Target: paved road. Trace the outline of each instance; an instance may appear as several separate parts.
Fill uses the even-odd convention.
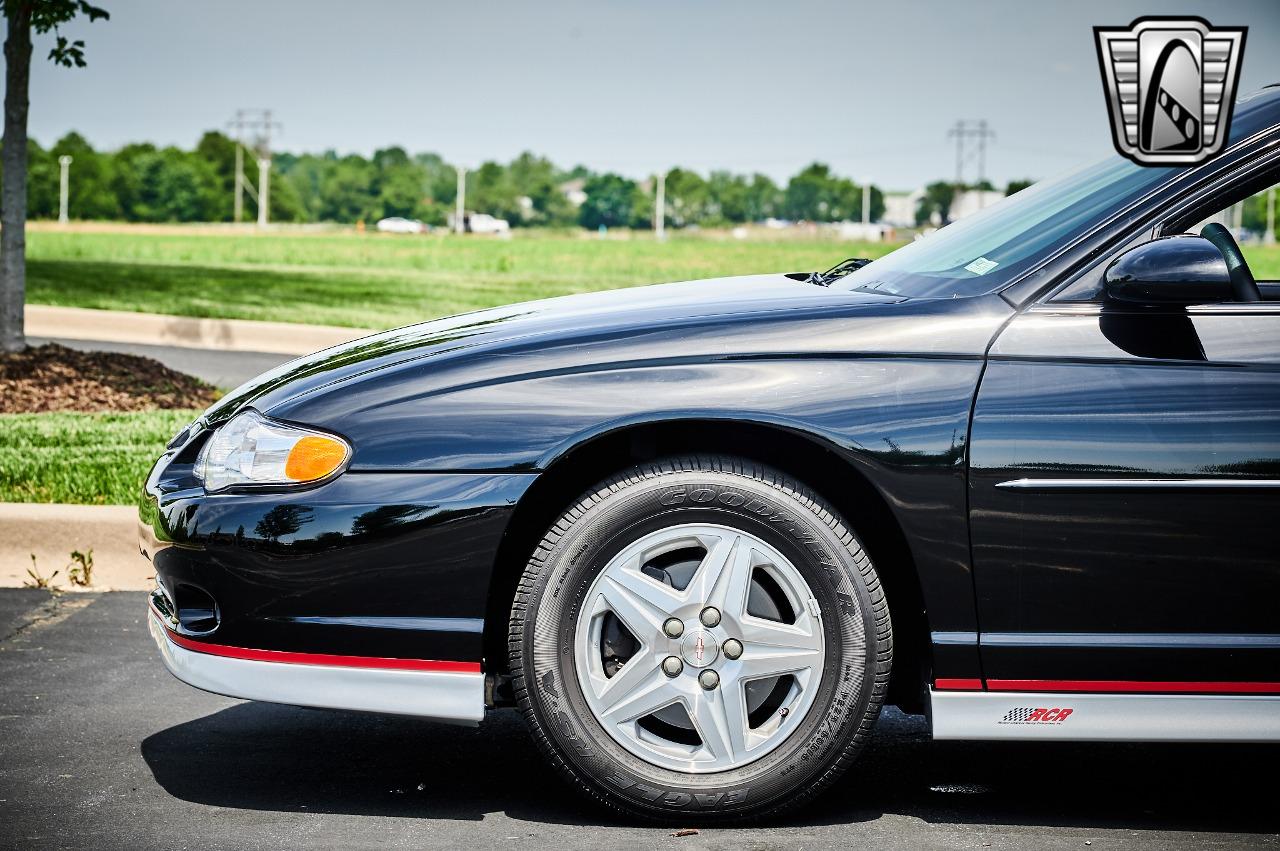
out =
[[[414,720],[241,702],[198,692],[175,681],[161,668],[146,631],[143,594],[64,595],[52,601],[43,591],[0,590],[0,847],[162,848],[586,848],[739,849],[776,848],[1195,848],[1280,847],[1275,747],[931,744],[922,720],[891,712],[883,719],[874,744],[850,773],[814,805],[775,826],[708,830],[677,839],[669,828],[623,823],[579,801],[541,762],[513,711],[496,712],[476,730]]]
[[[153,358],[171,368],[197,377],[215,386],[229,390],[262,373],[295,357],[290,355],[267,353],[204,349],[111,342],[28,337],[28,343],[36,346],[50,341],[76,350],[121,352]]]

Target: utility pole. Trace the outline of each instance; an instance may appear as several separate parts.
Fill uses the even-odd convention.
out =
[[[866,238],[866,229],[870,222],[870,180],[865,178],[862,182],[862,223],[864,227],[864,231],[863,238]]]
[[[69,168],[74,158],[69,155],[61,155],[58,159],[60,167],[59,217],[59,222],[63,224],[67,223],[69,219],[68,211],[69,191]]]
[[[454,227],[455,233],[461,234],[465,232],[465,202],[466,176],[467,170],[464,166],[456,165],[457,180],[455,206],[455,220]]]
[[[1275,230],[1276,194],[1276,187],[1272,187],[1268,190],[1267,205],[1266,230],[1263,240],[1265,245],[1274,245],[1276,242]]]
[[[234,120],[231,125],[234,129],[235,151],[234,194],[234,203],[233,222],[238,224],[242,220],[243,210],[244,176],[243,160],[244,148],[244,110],[238,109]]]
[[[269,176],[271,163],[270,154],[270,139],[272,124],[271,109],[263,110],[262,131],[258,147],[259,151],[258,167],[259,171],[259,183],[258,224],[259,228],[264,228],[268,225],[269,213]]]
[[[665,183],[667,172],[663,171],[656,175],[656,188],[654,212],[654,223],[655,239],[660,242],[665,240]]]
[[[269,177],[271,162],[270,157],[263,157],[258,160],[259,178],[257,223],[259,228],[264,228],[268,225],[269,211]]]

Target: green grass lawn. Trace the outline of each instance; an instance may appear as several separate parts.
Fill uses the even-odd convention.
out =
[[[261,234],[214,229],[168,232],[125,228],[103,231],[40,227],[28,233],[28,300],[32,303],[177,314],[382,328],[503,304],[578,292],[733,274],[821,270],[849,256],[881,256],[896,246],[848,243],[827,239],[752,241],[682,233],[661,244],[644,235],[602,240],[577,234],[519,232],[512,240],[447,236],[412,237],[345,232]],[[1280,279],[1280,248],[1247,247],[1246,253],[1258,279]]]
[[[228,317],[382,328],[490,306],[557,295],[656,282],[758,272],[824,269],[849,256],[881,256],[894,246],[850,244],[831,240],[744,241],[683,234],[662,245],[646,238],[600,240],[572,235],[522,233],[510,240],[440,236],[402,237],[352,233],[263,235],[213,230],[187,232],[63,230],[42,227],[28,233],[28,299],[34,303],[131,310],[205,317]],[[168,439],[197,413],[193,411],[156,411],[143,413],[0,415],[0,501],[126,504],[135,502],[140,482]],[[1280,248],[1248,247],[1246,253],[1258,279],[1280,279]]]
[[[198,411],[165,410],[134,413],[57,413],[0,415],[0,501],[99,504],[131,504],[137,501],[139,489],[150,467],[172,435],[198,415]]]
[[[601,240],[574,234],[520,233],[511,239],[442,236],[413,237],[350,233],[261,235],[248,232],[61,231],[41,228],[28,233],[28,299],[31,303],[151,312],[204,317],[223,317],[382,328],[503,304],[586,291],[734,274],[823,270],[850,256],[881,256],[893,247],[823,240],[751,241],[679,235],[663,244],[646,237]]]

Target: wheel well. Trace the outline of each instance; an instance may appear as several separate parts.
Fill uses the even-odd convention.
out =
[[[918,578],[906,539],[885,500],[859,469],[815,439],[778,427],[753,423],[698,420],[645,424],[609,433],[577,447],[555,461],[524,494],[513,515],[496,556],[485,619],[484,652],[487,672],[500,675],[508,670],[508,626],[514,593],[530,554],[556,519],[590,488],[614,474],[643,462],[673,455],[699,453],[731,454],[775,467],[811,487],[848,520],[873,560],[888,598],[894,630],[894,667],[887,700],[909,711],[921,711],[928,664],[928,626]]]

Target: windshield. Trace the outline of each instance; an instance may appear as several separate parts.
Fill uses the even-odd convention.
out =
[[[1102,162],[1032,186],[871,263],[834,284],[838,288],[882,292],[913,298],[942,298],[980,295],[999,289],[1065,239],[1140,196],[1168,178],[1177,169],[1142,167],[1115,155]]]

